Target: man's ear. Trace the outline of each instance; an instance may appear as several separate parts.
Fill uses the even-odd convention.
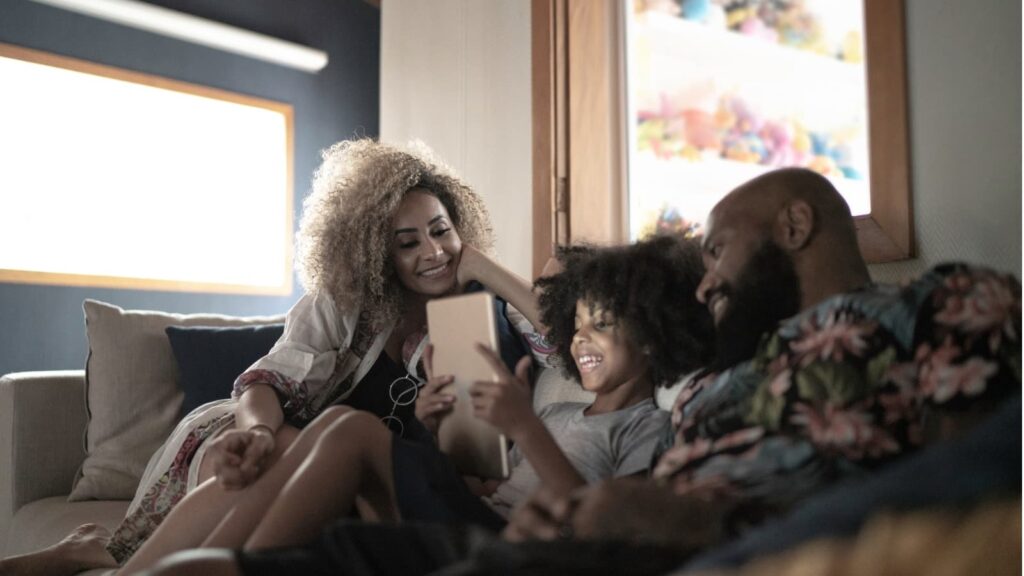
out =
[[[807,246],[813,234],[816,224],[814,210],[808,203],[802,200],[796,199],[790,201],[779,211],[776,226],[776,240],[779,246],[789,251],[798,251]]]

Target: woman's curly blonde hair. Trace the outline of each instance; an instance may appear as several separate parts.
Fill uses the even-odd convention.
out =
[[[405,194],[415,188],[427,189],[445,206],[462,241],[484,252],[491,252],[493,237],[489,215],[482,199],[448,167],[434,157],[432,152],[420,143],[401,148],[380,143],[369,138],[339,142],[322,152],[323,162],[315,174],[312,192],[304,201],[297,242],[298,270],[307,291],[328,293],[341,311],[362,310],[376,326],[396,318],[402,313],[405,289],[398,279],[390,259],[393,243],[393,218]]]

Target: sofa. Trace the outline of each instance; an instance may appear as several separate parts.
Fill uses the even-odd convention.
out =
[[[56,542],[78,525],[94,521],[113,530],[129,506],[128,499],[68,501],[73,481],[85,458],[83,438],[87,426],[85,370],[10,373],[0,378],[0,542],[4,542],[3,556],[25,553]]]
[[[194,378],[220,372],[214,397],[226,397],[235,375],[270,348],[265,333],[258,347],[236,345],[243,336],[252,340],[262,329],[281,325],[283,316],[238,317],[204,314],[181,315],[156,311],[124,310],[114,305],[88,300],[83,304],[89,353],[84,370],[10,373],[0,379],[0,558],[50,546],[82,523],[94,522],[113,530],[124,516],[148,459],[171,431],[184,409],[202,403]],[[589,400],[591,394],[564,380],[557,370],[541,370],[535,383],[534,404],[537,408],[553,401]],[[170,335],[192,330],[192,341],[184,350],[172,345]],[[678,387],[659,392],[659,405],[669,406]],[[216,362],[231,360],[225,365],[210,366],[211,358]],[[197,365],[194,357],[206,355]]]

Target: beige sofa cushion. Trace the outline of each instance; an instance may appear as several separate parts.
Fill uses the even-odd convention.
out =
[[[87,299],[83,304],[89,348],[86,370],[86,399],[89,418],[86,434],[86,458],[78,474],[69,500],[106,499],[131,499],[150,456],[166,438],[178,420],[183,395],[177,384],[177,365],[165,331],[166,326],[235,326],[281,322],[283,317],[236,317],[208,314],[175,314],[153,311],[124,310],[114,305]]]

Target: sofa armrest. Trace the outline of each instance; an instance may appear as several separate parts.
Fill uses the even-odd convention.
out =
[[[84,370],[10,373],[0,378],[0,543],[5,542],[12,516],[24,504],[46,497],[69,494],[77,470],[85,458],[83,436],[87,423]]]

